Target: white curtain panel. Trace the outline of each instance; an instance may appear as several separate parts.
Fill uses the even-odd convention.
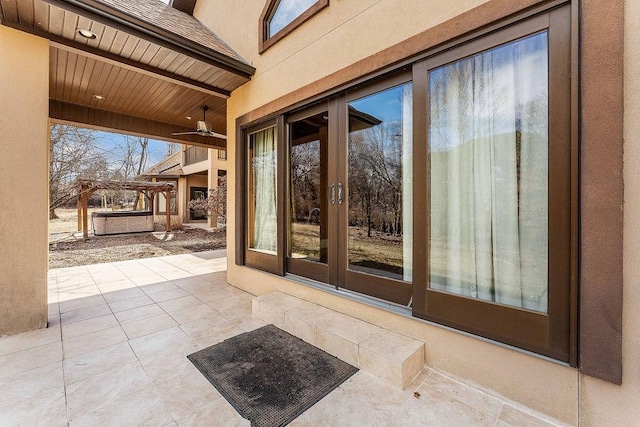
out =
[[[276,137],[275,128],[269,128],[251,135],[253,156],[252,161],[254,205],[254,233],[252,245],[253,249],[274,253],[277,251],[277,220],[276,197]]]
[[[431,235],[430,248],[431,288],[541,312],[547,312],[548,202],[548,84],[547,33],[540,33],[430,71],[430,185]]]

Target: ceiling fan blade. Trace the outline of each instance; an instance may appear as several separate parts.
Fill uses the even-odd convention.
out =
[[[200,133],[199,132],[191,131],[190,132],[186,132],[174,133],[170,134],[173,136],[186,135],[200,135]]]
[[[213,132],[209,132],[205,135],[212,137],[216,137],[217,138],[226,140],[227,138],[227,136],[225,135]]]

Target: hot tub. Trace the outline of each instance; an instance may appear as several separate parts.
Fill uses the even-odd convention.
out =
[[[125,211],[121,212],[92,212],[92,223],[94,235],[122,234],[125,233],[148,232],[154,231],[154,218],[152,212],[142,211]]]

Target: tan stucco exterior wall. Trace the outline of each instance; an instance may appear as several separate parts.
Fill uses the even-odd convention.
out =
[[[625,17],[624,92],[624,187],[624,261],[623,347],[623,383],[620,387],[583,375],[580,379],[580,405],[581,425],[599,426],[604,425],[627,426],[638,425],[640,420],[640,262],[640,155],[640,4],[637,0],[625,0]]]
[[[224,0],[199,0],[193,15],[210,27],[257,69],[251,81],[235,91],[228,105],[229,113],[232,104],[244,112],[250,111],[272,100],[332,73],[385,48],[393,45],[423,30],[448,20],[487,1],[483,0],[430,0],[426,6],[424,0],[335,0],[325,9],[262,54],[258,55],[258,20],[267,0],[236,0],[232,2]],[[426,11],[417,14],[416,10]]]
[[[426,365],[506,397],[568,424],[586,426],[617,425],[638,425],[640,403],[640,308],[640,218],[640,115],[640,1],[625,0],[625,27],[625,220],[623,345],[624,379],[621,387],[579,374],[576,369],[440,327],[373,308],[252,269],[236,266],[234,258],[235,234],[234,219],[235,173],[229,169],[228,234],[229,282],[254,294],[261,294],[279,290],[377,324],[426,342]],[[455,2],[429,1],[428,13],[416,14],[415,10],[425,9],[424,0],[401,2],[389,0],[331,1],[330,6],[263,54],[258,56],[258,19],[266,1],[241,0],[234,2],[219,0],[199,0],[194,14],[216,32],[258,69],[253,80],[233,93],[228,103],[228,162],[235,165],[236,118],[370,55],[485,2],[480,0]]]
[[[49,96],[49,48],[48,41],[0,25],[0,121],[0,181],[2,185],[0,189],[0,301],[0,335],[16,333],[45,327],[47,323],[48,212],[48,153],[49,135],[48,118]]]

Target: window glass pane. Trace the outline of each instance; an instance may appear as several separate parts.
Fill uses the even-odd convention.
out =
[[[249,248],[275,254],[277,250],[277,220],[276,197],[276,128],[272,127],[249,135]]]
[[[430,288],[542,312],[547,312],[548,202],[548,63],[547,33],[542,32],[430,71],[429,121],[430,169]]]
[[[412,87],[410,82],[349,103],[348,172],[348,259],[350,269],[357,270],[407,281],[412,281],[412,209]]]
[[[312,6],[318,0],[281,0],[271,18],[268,25],[268,34],[270,38],[277,33]]]
[[[328,234],[327,213],[327,163],[328,143],[327,137],[328,114],[324,112],[291,124],[290,129],[290,181],[290,251],[289,255],[294,258],[301,258],[311,261],[327,263],[327,242]]]

